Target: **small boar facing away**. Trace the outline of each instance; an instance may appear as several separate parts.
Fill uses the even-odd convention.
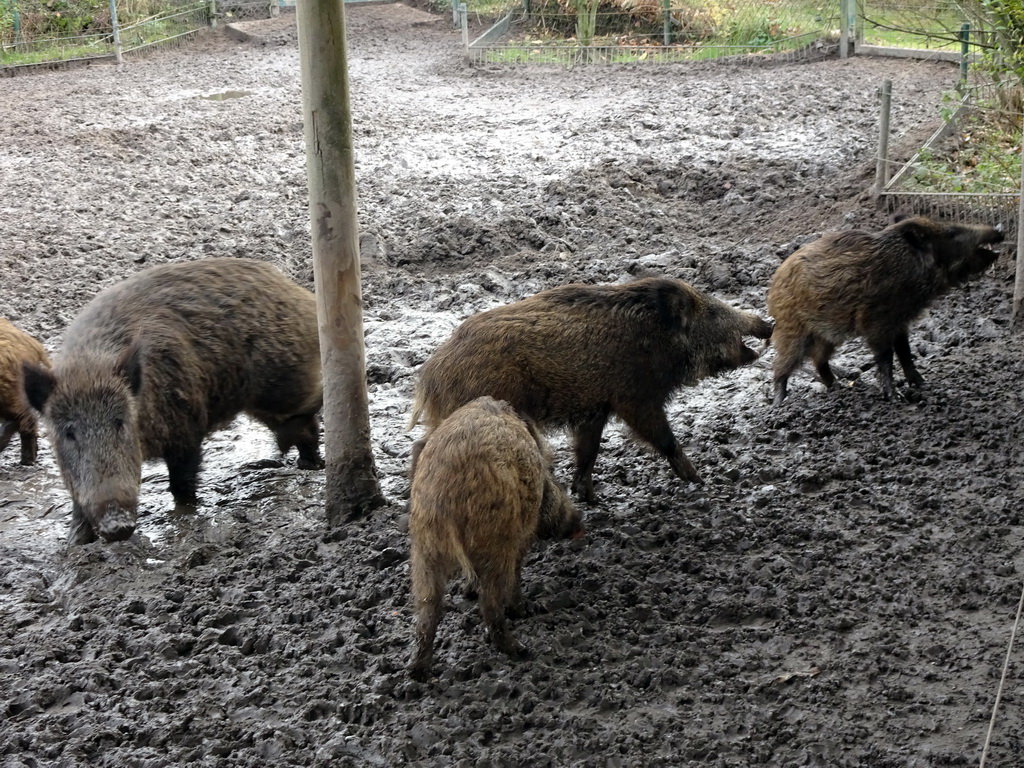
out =
[[[519,657],[524,649],[511,635],[506,619],[506,609],[521,610],[523,603],[520,574],[522,561],[536,538],[568,538],[583,535],[581,516],[552,477],[548,450],[532,426],[524,422],[508,404],[483,396],[456,410],[428,435],[415,464],[409,507],[410,564],[416,625],[416,647],[409,673],[418,680],[428,676],[445,587],[460,570],[479,590],[479,606],[493,643],[509,656]]]
[[[24,395],[22,380],[23,376],[22,367],[25,362],[49,370],[51,362],[45,350],[37,340],[17,328],[6,319],[0,317],[0,452],[4,451],[16,431],[20,438],[20,462],[24,465],[31,465],[36,461],[38,441],[38,425],[36,416]]]
[[[99,535],[108,541],[126,540],[135,530],[142,461],[161,458],[167,465],[170,489],[177,504],[194,505],[204,436],[227,425],[242,411],[270,427],[282,453],[297,445],[301,468],[321,467],[317,414],[323,401],[315,297],[268,264],[250,259],[221,258],[164,265],[146,269],[98,294],[69,326],[53,372],[28,364],[24,370],[26,399],[44,416],[60,469],[73,503],[70,543],[88,543]]]
[[[920,217],[900,219],[877,234],[860,231],[830,233],[792,253],[775,271],[767,296],[768,309],[776,324],[772,340],[776,350],[774,365],[774,401],[777,406],[786,396],[788,378],[809,355],[823,383],[830,388],[836,379],[828,363],[836,348],[849,338],[863,337],[873,353],[884,396],[891,399],[896,393],[893,377],[893,352],[899,360],[909,385],[920,386],[924,381],[913,364],[908,335],[909,326],[934,299],[990,267],[998,255],[982,245],[1001,242],[1004,236],[1000,228],[976,225],[947,224]]]
[[[521,301],[474,315],[463,322],[421,367],[411,423],[422,419],[430,430],[460,406],[483,394],[509,402],[518,412],[544,427],[568,427],[574,432],[576,463],[571,489],[587,501],[594,501],[592,473],[603,429],[610,416],[617,416],[668,460],[678,477],[700,483],[699,473],[678,446],[663,409],[670,396],[683,386],[693,386],[705,378],[753,362],[758,355],[743,343],[744,337],[769,338],[773,326],[754,314],[738,311],[681,281],[667,278],[647,278],[620,285],[570,285],[551,289]]]

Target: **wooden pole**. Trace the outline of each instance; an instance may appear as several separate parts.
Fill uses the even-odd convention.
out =
[[[850,4],[852,0],[840,0],[840,57],[843,59],[848,58],[849,54],[850,29],[851,25],[850,21],[851,17],[851,13]]]
[[[314,270],[324,382],[324,443],[326,462],[325,504],[327,521],[331,526],[363,516],[385,502],[379,490],[371,447],[368,402],[365,378],[365,361],[352,124],[343,3],[338,0],[297,0],[297,14]]]
[[[1024,326],[1024,162],[1022,162],[1021,191],[1017,223],[1017,243],[1014,294],[1013,295],[1011,328],[1019,333]],[[1022,141],[1021,154],[1024,159],[1024,141]]]
[[[959,35],[961,42],[960,77],[958,85],[960,90],[966,87],[968,78],[970,49],[969,45],[970,37],[970,23],[963,23]]]
[[[117,12],[116,0],[110,0],[109,5],[111,15],[112,33],[115,61],[118,65],[123,63],[122,46],[120,38],[120,33]]]
[[[873,193],[876,198],[880,195],[887,182],[888,168],[888,143],[890,127],[892,81],[886,78],[883,82],[881,93],[880,130],[879,138],[878,153],[876,160],[876,173]]]

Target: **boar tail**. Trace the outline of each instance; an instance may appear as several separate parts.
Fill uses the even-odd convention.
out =
[[[421,390],[417,389],[409,421],[406,426],[406,432],[412,429],[420,423],[422,414],[425,407],[424,399]]]
[[[461,541],[455,539],[452,553],[461,568],[468,583],[475,584],[479,581],[472,562],[466,553]]]

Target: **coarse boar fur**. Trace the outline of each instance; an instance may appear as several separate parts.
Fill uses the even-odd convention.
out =
[[[20,462],[24,465],[31,465],[36,461],[38,446],[38,421],[35,413],[24,396],[22,378],[22,367],[25,362],[48,370],[52,364],[44,348],[37,340],[20,330],[6,319],[0,317],[0,453],[6,448],[17,431],[20,438]]]
[[[1003,241],[1001,228],[940,222],[924,217],[901,218],[880,232],[848,231],[827,234],[790,255],[775,271],[767,296],[768,309],[776,324],[772,342],[776,348],[773,373],[775,405],[781,404],[787,393],[788,378],[809,355],[823,383],[830,388],[836,380],[828,362],[838,346],[851,337],[863,337],[873,353],[884,397],[891,398],[897,393],[893,379],[893,352],[899,360],[909,385],[916,387],[924,382],[913,363],[908,336],[909,326],[933,300],[988,268],[998,258],[996,253],[981,246]]]
[[[125,540],[135,530],[142,461],[159,458],[166,462],[171,492],[177,504],[195,505],[203,439],[228,424],[243,411],[273,430],[282,453],[297,445],[300,467],[320,467],[318,412],[323,401],[315,298],[269,264],[249,259],[219,258],[151,267],[99,293],[68,327],[53,371],[25,365],[25,389],[28,401],[44,415],[61,472],[73,502],[70,543],[86,543],[100,535],[107,541]]]
[[[458,407],[483,394],[503,400],[543,427],[568,427],[574,434],[576,463],[571,489],[587,501],[594,501],[592,473],[603,429],[610,416],[617,416],[668,460],[678,477],[700,483],[700,475],[678,445],[666,417],[665,406],[671,395],[683,386],[693,386],[705,378],[751,363],[758,355],[743,343],[744,337],[769,338],[772,324],[751,313],[739,311],[677,279],[646,278],[619,285],[569,285],[548,290],[524,300],[474,315],[463,322],[422,366],[417,385],[412,423],[423,420],[431,430]]]
[[[410,564],[416,627],[416,646],[409,673],[420,680],[428,675],[433,655],[433,645],[447,582],[461,571],[478,590],[480,610],[494,645],[513,658],[523,656],[525,649],[513,638],[506,620],[506,610],[521,611],[523,606],[520,571],[524,557],[536,538],[568,538],[583,535],[581,516],[551,475],[549,450],[533,427],[521,419],[507,403],[483,396],[458,409],[430,433],[417,460],[411,489],[409,523],[411,542]]]

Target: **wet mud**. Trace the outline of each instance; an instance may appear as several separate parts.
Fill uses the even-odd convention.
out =
[[[14,449],[0,455],[0,761],[6,766],[814,766],[927,767],[977,764],[1020,592],[1022,554],[1021,351],[1008,326],[1013,267],[1009,245],[982,279],[943,299],[912,329],[911,342],[926,384],[919,399],[884,402],[865,346],[851,342],[833,359],[842,381],[826,393],[806,369],[793,378],[783,407],[769,405],[771,348],[754,365],[681,392],[668,406],[675,434],[707,483],[688,485],[616,425],[606,431],[594,474],[598,503],[584,507],[585,538],[536,546],[522,569],[528,612],[514,627],[534,658],[514,663],[487,645],[476,605],[457,585],[449,589],[432,679],[414,683],[404,671],[414,643],[404,514],[408,455],[420,431],[405,432],[416,368],[465,316],[567,282],[613,282],[651,273],[677,276],[739,307],[763,313],[767,281],[784,255],[825,230],[885,224],[865,192],[873,176],[879,85],[894,80],[893,147],[906,154],[929,132],[958,73],[950,64],[857,58],[801,64],[580,68],[466,68],[447,20],[401,6],[364,6],[348,11],[364,275],[366,339],[374,451],[386,506],[365,520],[328,530],[323,513],[323,476],[276,456],[270,433],[244,420],[208,440],[196,512],[175,513],[162,463],[145,465],[137,534],[125,543],[64,547],[70,505],[44,436],[36,467],[21,467]],[[312,283],[297,48],[293,20],[284,16],[242,42],[221,33],[127,64],[6,79],[0,142],[0,312],[57,353],[65,325],[97,291],[148,265],[232,254],[272,261],[305,286]],[[1014,659],[993,739],[991,765],[1020,764],[1021,664]],[[566,439],[555,434],[556,474],[567,482],[572,462]]]

